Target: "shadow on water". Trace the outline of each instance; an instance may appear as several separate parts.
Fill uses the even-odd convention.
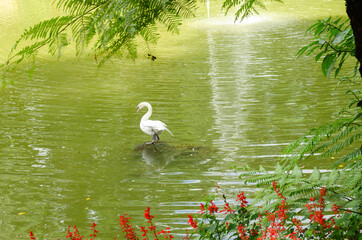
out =
[[[208,157],[212,154],[213,150],[207,147],[203,146],[183,145],[173,146],[164,141],[162,141],[155,144],[144,143],[137,145],[134,149],[135,153],[139,157],[148,165],[154,167],[157,171],[161,172],[168,164],[176,159],[180,158],[184,159],[185,158],[201,157],[200,158]]]

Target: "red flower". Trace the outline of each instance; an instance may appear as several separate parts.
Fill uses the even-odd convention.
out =
[[[326,194],[326,187],[322,187],[324,188],[320,189],[320,194],[321,196],[325,196]]]
[[[95,229],[96,225],[94,222],[91,227],[91,229],[93,232],[93,234],[90,234],[91,237],[96,238],[97,237],[96,233],[100,232]]]
[[[151,231],[155,231],[156,230],[156,226],[152,225],[147,228]]]
[[[301,226],[301,221],[295,218],[293,218],[292,221],[295,225],[297,229],[297,230],[299,233],[303,232],[303,230]]]
[[[141,226],[141,230],[139,231],[143,232],[142,237],[145,237],[147,235],[147,231],[148,231],[145,227]]]
[[[188,234],[187,229],[185,229],[186,231],[186,236],[181,239],[187,240],[190,240],[190,236]]]
[[[286,199],[282,194],[277,186],[276,180],[275,182],[274,180],[273,185],[274,190],[281,199],[281,203],[278,207],[278,209],[273,212],[266,212],[266,216],[270,224],[265,230],[261,230],[261,233],[262,237],[257,239],[270,239],[270,240],[274,239],[276,240],[280,234],[284,231],[285,231],[285,223],[287,219],[287,215],[288,207],[286,204]],[[260,213],[259,215],[259,222],[260,220]]]
[[[145,209],[145,214],[144,215],[147,220],[151,221],[154,217],[155,216],[150,215],[150,209],[148,206],[146,210]]]
[[[75,232],[71,232],[70,229],[71,225],[68,226],[67,234],[66,238],[74,239],[78,240],[82,240],[84,236],[80,236],[76,226],[73,227],[74,231]]]
[[[29,233],[30,237],[30,239],[34,239],[35,240],[36,239],[33,234],[31,230]]]
[[[328,227],[328,226],[325,219],[324,218],[324,213],[323,215],[325,205],[325,201],[324,197],[326,194],[326,187],[322,187],[324,188],[320,189],[320,194],[318,203],[312,203],[306,204],[306,208],[307,207],[309,212],[311,213],[309,219],[313,222],[321,224],[324,228]],[[309,199],[313,202],[314,202],[315,198],[314,196],[313,198]]]
[[[134,240],[138,240],[138,238],[135,232],[133,227],[129,223],[129,221],[130,217],[125,217],[128,215],[126,214],[122,215],[124,216],[120,216],[120,225],[123,230],[122,232],[126,233],[125,238],[127,239]]]
[[[164,234],[165,239],[170,239],[174,238],[170,233],[169,227],[165,228],[167,229],[164,229],[157,233],[157,235]]]
[[[281,202],[280,207],[279,205],[279,210],[275,212],[278,214],[278,217],[280,221],[285,221],[287,218],[287,214],[286,216],[287,211],[287,207],[288,207],[286,204],[285,200],[284,198]]]
[[[320,189],[320,193],[319,202],[318,200],[321,210],[324,210],[325,204],[324,196],[326,195],[326,187],[322,187],[324,188]]]
[[[208,208],[208,210],[210,213],[211,214],[219,212],[218,211],[218,207],[211,201],[213,200],[210,200],[210,204]]]
[[[127,214],[123,214],[125,215],[120,216],[120,226],[124,226],[128,224],[128,219],[130,219],[130,217],[127,217],[126,218]]]
[[[245,227],[240,224],[239,223],[238,230],[238,231],[242,240],[246,240],[250,238],[246,233],[248,232],[246,231]]]
[[[257,235],[258,235],[258,231],[255,229],[251,229],[251,234],[252,236]]]
[[[225,212],[225,214],[230,213],[234,213],[235,211],[236,210],[232,210],[227,202],[225,202],[224,210],[221,210],[220,213]]]
[[[337,206],[337,204],[334,204],[332,207],[332,211],[336,214],[338,214],[340,210],[341,206]]]
[[[202,209],[198,212],[196,213],[201,214],[205,213],[206,209],[205,210],[205,205],[201,203],[200,204],[200,209]]]
[[[243,208],[247,207],[248,203],[246,200],[246,197],[244,196],[244,192],[239,192],[239,195],[238,193],[236,201],[240,201],[241,202],[240,207]]]
[[[194,229],[197,228],[197,224],[196,220],[193,220],[193,217],[190,215],[188,215],[189,221],[188,219],[188,224],[190,224]]]
[[[280,191],[281,190],[277,187],[277,183],[274,179],[272,186],[273,185],[274,190],[281,199],[286,199],[282,194]]]

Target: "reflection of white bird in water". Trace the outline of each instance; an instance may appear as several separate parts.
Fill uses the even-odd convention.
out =
[[[156,120],[149,120],[149,119],[152,114],[152,107],[149,103],[145,102],[141,102],[137,107],[137,113],[141,109],[146,106],[148,109],[147,113],[143,116],[140,123],[140,127],[143,132],[147,134],[152,136],[153,140],[151,143],[157,143],[159,140],[159,136],[164,130],[168,131],[173,137],[173,134],[166,128],[166,124],[160,121]]]

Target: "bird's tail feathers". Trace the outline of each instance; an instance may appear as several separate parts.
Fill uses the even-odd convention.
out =
[[[171,132],[171,131],[166,128],[165,129],[173,136],[174,136]]]

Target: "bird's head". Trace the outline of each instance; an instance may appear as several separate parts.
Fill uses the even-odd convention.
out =
[[[146,104],[150,105],[146,102],[141,102],[137,107],[137,112],[139,112],[139,110],[146,106],[148,105]]]

